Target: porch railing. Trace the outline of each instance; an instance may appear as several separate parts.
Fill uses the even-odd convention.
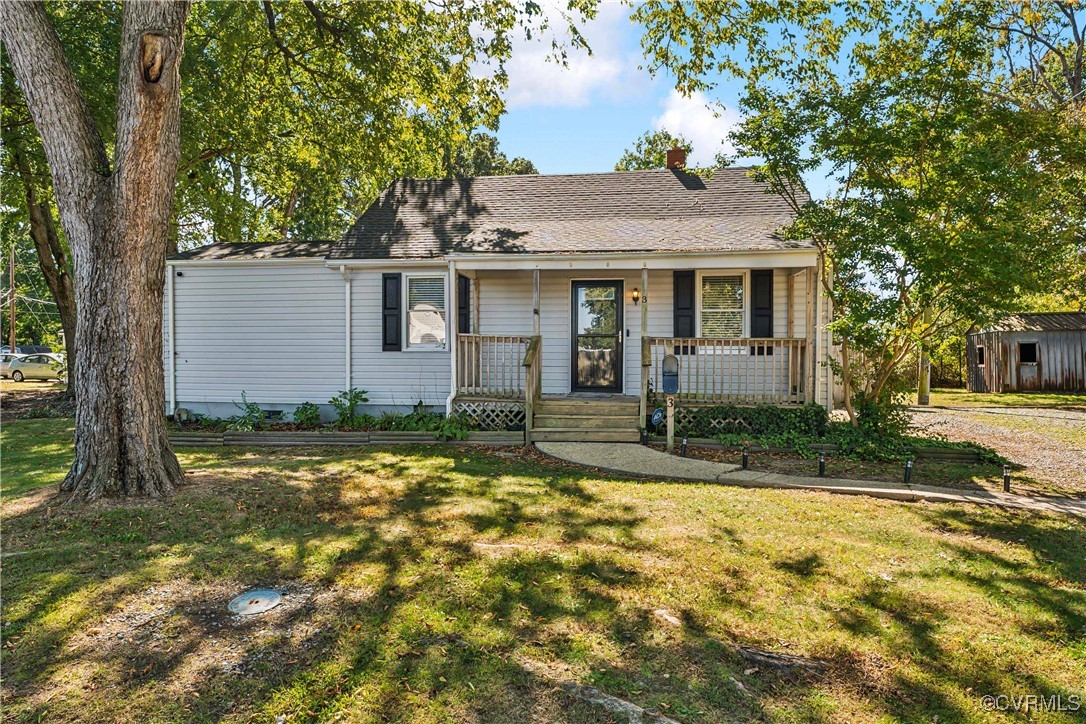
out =
[[[802,404],[809,398],[808,387],[806,340],[801,338],[756,338],[734,339],[712,338],[648,338],[642,352],[649,356],[641,362],[648,372],[643,377],[643,385],[652,388],[643,391],[643,395],[651,399],[662,393],[662,361],[667,354],[675,354],[679,360],[680,386],[676,401],[691,404]]]
[[[520,400],[524,398],[527,382],[528,369],[522,364],[533,336],[505,336],[466,334],[458,334],[456,347],[457,361],[457,396],[469,396],[499,399]]]

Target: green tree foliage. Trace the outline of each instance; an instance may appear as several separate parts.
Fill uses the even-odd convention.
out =
[[[785,233],[814,241],[823,255],[823,288],[834,310],[833,331],[843,353],[839,372],[847,389],[850,414],[854,398],[862,407],[891,393],[901,366],[917,348],[963,320],[982,320],[1013,307],[1020,294],[1042,289],[1056,269],[1081,250],[1084,224],[1082,114],[1073,109],[1082,93],[1040,93],[1042,87],[1063,77],[1048,67],[1031,83],[1029,71],[1009,67],[1005,56],[1028,57],[1005,30],[1014,20],[1001,5],[946,1],[936,7],[896,3],[699,4],[645,3],[635,14],[646,27],[644,44],[653,68],[674,72],[680,91],[712,91],[719,74],[738,78],[745,86],[740,104],[746,119],[732,138],[741,154],[763,159],[757,173],[789,201],[798,218]],[[809,199],[805,180],[829,169],[838,186],[826,199]],[[924,323],[924,309],[932,309],[932,322]]]
[[[626,149],[614,168],[616,171],[631,170],[648,170],[665,168],[667,151],[676,147],[684,149],[689,156],[693,151],[692,144],[681,136],[673,134],[666,130],[648,131],[637,139],[631,148]]]
[[[500,150],[497,137],[484,132],[476,132],[471,134],[453,155],[447,175],[464,177],[483,176],[528,175],[537,174],[538,170],[530,160],[520,157],[510,159]]]
[[[396,176],[483,175],[536,172],[530,160],[505,158],[492,136],[476,129],[496,126],[504,108],[501,94],[513,36],[520,31],[550,43],[561,62],[565,44],[584,45],[573,24],[594,14],[593,2],[573,2],[567,27],[548,27],[537,5],[490,0],[429,5],[415,2],[346,3],[195,3],[188,21],[182,72],[182,157],[178,177],[176,237],[181,248],[214,241],[335,237]],[[107,145],[113,140],[120,19],[119,3],[51,3],[49,12]],[[49,195],[49,180],[37,137],[11,73],[3,73],[3,126],[6,137],[18,133],[33,159],[43,194]],[[5,152],[5,183],[17,177]],[[4,198],[21,198],[21,190]]]

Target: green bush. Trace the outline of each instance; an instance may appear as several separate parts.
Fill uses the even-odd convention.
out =
[[[233,431],[251,432],[260,428],[264,421],[264,412],[257,403],[247,402],[246,393],[242,391],[240,405],[237,401],[233,403],[241,412],[226,419],[226,430]]]
[[[475,423],[469,417],[463,413],[459,413],[447,417],[443,417],[437,429],[435,437],[439,440],[466,440],[470,431],[474,430],[476,427]]]
[[[691,437],[713,437],[730,434],[749,435],[757,436],[795,434],[818,437],[825,436],[829,423],[828,411],[820,405],[809,404],[802,407],[791,408],[763,405],[752,407],[742,407],[734,405],[721,405],[691,409],[685,412],[683,424],[677,426],[676,433]],[[724,421],[723,427],[719,421]]]
[[[353,428],[356,420],[356,407],[360,404],[368,401],[367,390],[352,388],[340,392],[328,402],[336,409],[335,424],[344,427]]]
[[[420,400],[414,407],[411,413],[404,414],[388,411],[382,413],[376,420],[375,429],[382,431],[419,431],[436,432],[442,424],[444,417],[441,413],[427,411]]]
[[[315,427],[321,425],[321,416],[319,407],[315,404],[311,402],[304,402],[296,407],[293,414],[293,421],[297,424],[309,427]]]
[[[723,405],[686,411],[685,424],[676,427],[679,434],[694,437],[710,437],[727,446],[753,444],[766,448],[790,449],[803,456],[815,458],[826,445],[838,447],[833,456],[864,461],[901,461],[914,456],[918,447],[951,447],[976,450],[984,462],[996,462],[1003,460],[993,451],[976,445],[956,443],[910,435],[911,424],[907,408],[898,401],[888,399],[877,403],[866,403],[857,407],[857,426],[845,421],[831,421],[825,408],[812,404],[797,408],[764,406],[742,407]]]

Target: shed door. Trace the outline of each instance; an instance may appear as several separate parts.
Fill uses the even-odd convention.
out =
[[[1037,340],[1031,341],[1020,341],[1016,342],[1017,347],[1015,356],[1018,362],[1017,381],[1019,391],[1029,391],[1041,389],[1040,378],[1040,346]]]

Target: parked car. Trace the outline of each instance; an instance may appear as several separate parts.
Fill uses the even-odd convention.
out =
[[[22,355],[15,353],[0,352],[0,377],[5,378],[10,377],[10,370],[9,366],[11,361],[21,357]]]
[[[21,382],[27,379],[62,379],[66,371],[66,366],[63,358],[55,354],[33,354],[14,358],[8,364],[9,373],[14,382]]]

